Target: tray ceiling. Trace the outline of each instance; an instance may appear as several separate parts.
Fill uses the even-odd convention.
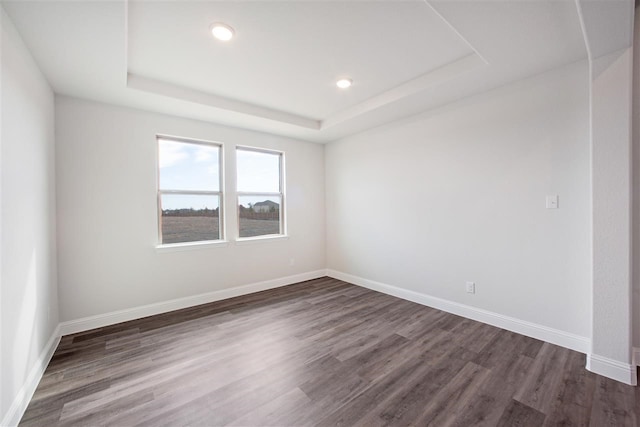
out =
[[[574,0],[544,1],[313,1],[99,1],[3,1],[2,5],[22,36],[56,93],[315,141],[326,142],[441,105],[588,57],[577,4]],[[225,22],[236,30],[235,38],[226,43],[215,40],[208,29],[212,22]],[[352,77],[354,85],[345,91],[334,86],[337,77]],[[607,1],[593,0],[605,9]]]

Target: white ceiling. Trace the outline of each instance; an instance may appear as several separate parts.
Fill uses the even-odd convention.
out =
[[[128,72],[135,74],[258,105],[316,119],[322,119],[474,52],[423,2],[259,2],[150,2],[130,1],[128,31]],[[236,31],[237,36],[231,43],[219,42],[211,37],[208,28],[215,21],[229,22]],[[339,90],[333,82],[342,75],[351,76],[356,80],[352,91]]]
[[[50,82],[56,93],[278,134],[318,142],[326,142],[444,104],[588,57],[581,21],[581,0],[521,1],[470,0],[466,1],[252,1],[50,1],[5,1],[1,2]],[[599,31],[589,32],[590,51],[611,51],[630,44],[631,36],[629,15],[633,11],[631,0],[586,0],[583,23]],[[221,20],[235,28],[237,37],[226,44],[211,38],[208,25]],[[335,88],[335,79],[349,75],[355,83],[348,91]]]

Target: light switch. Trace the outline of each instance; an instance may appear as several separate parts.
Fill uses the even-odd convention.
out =
[[[473,282],[466,282],[466,292],[468,293],[475,294],[475,283]]]
[[[546,208],[549,209],[558,209],[559,205],[559,200],[558,195],[547,195],[546,198]]]

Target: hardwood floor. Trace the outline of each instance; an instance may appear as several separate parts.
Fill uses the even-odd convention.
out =
[[[567,349],[328,278],[324,278],[63,337],[22,420],[22,426],[129,426],[224,425],[335,426],[422,425],[445,426],[639,426],[640,391],[584,370],[586,356]]]

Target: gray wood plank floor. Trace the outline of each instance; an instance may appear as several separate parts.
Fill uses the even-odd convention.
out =
[[[63,337],[22,420],[21,426],[182,426],[186,425],[291,426],[411,425],[456,426],[639,426],[640,391],[585,371],[585,356],[567,349],[328,278],[323,278],[259,293],[190,308]]]

